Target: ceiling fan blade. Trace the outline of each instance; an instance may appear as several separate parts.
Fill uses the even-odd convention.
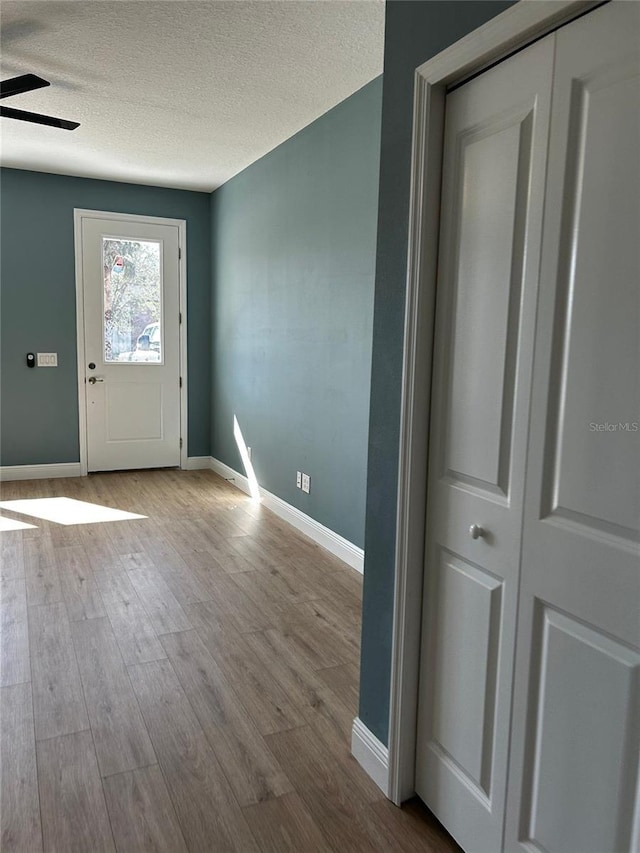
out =
[[[33,74],[26,74],[0,82],[0,99],[27,92],[50,85],[50,82]]]
[[[0,117],[6,117],[44,125],[67,130],[73,130],[80,126],[79,122],[70,121],[46,115],[0,106]]]

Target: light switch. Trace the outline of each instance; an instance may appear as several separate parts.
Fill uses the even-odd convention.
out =
[[[37,367],[58,367],[57,353],[37,353]]]

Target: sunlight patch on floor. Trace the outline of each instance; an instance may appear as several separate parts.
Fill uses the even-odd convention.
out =
[[[132,513],[91,503],[64,497],[49,498],[27,499],[7,501],[0,501],[0,507],[35,518],[53,522],[64,525],[71,525],[88,524],[147,518],[147,516]]]
[[[0,532],[28,529],[34,529],[37,527],[31,524],[10,518],[0,516]]]

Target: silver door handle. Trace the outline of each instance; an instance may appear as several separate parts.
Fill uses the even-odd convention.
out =
[[[480,526],[476,524],[472,524],[469,529],[469,533],[472,539],[476,540],[477,539],[485,536],[485,530]]]
[[[88,382],[93,385],[94,384],[98,382],[104,382],[104,378],[102,378],[91,376],[93,377],[89,377]]]

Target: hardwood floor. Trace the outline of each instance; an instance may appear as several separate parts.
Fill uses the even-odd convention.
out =
[[[3,509],[1,514],[36,526],[0,533],[0,704],[2,733],[1,848],[4,853],[123,851],[226,851],[274,853],[356,852],[451,853],[460,850],[418,800],[399,809],[390,804],[350,755],[351,722],[357,714],[361,576],[212,473],[169,470],[104,474],[75,479],[2,483],[2,501],[64,497],[136,513],[146,518],[91,524],[59,524]]]

